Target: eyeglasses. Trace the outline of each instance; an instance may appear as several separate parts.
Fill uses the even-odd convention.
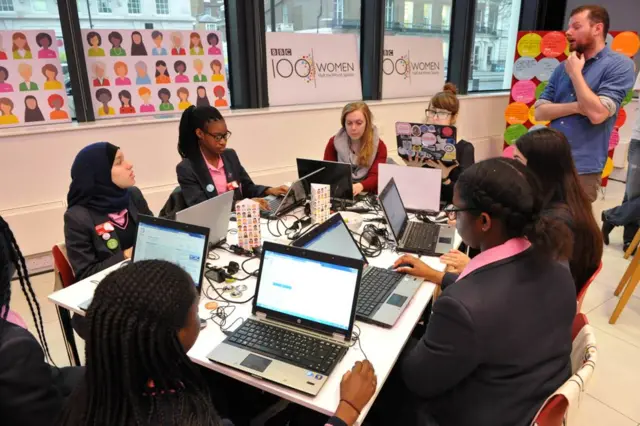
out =
[[[213,134],[206,131],[204,131],[204,133],[212,137],[213,137],[216,142],[219,142],[224,139],[225,141],[229,139],[231,137],[232,133],[229,131],[223,134]]]
[[[453,205],[448,205],[443,210],[447,215],[450,220],[456,220],[458,211],[459,212],[472,211],[476,211],[479,209],[473,208],[460,208],[456,207]]]
[[[447,111],[439,111],[431,109],[426,109],[425,112],[426,116],[431,118],[444,119],[452,115],[451,112]]]

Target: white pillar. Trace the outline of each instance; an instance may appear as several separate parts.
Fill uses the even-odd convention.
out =
[[[503,84],[503,88],[510,88],[511,85],[513,68],[517,38],[518,29],[521,4],[521,0],[512,0],[512,4],[510,22],[508,28],[508,34],[507,55],[505,63],[505,70]]]

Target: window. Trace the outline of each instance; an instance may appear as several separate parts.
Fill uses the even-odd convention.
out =
[[[218,28],[217,24],[214,24],[209,23],[205,24],[205,29],[209,31],[217,31]]]
[[[474,54],[471,77],[468,87],[470,91],[505,90],[509,89],[512,81],[512,72],[516,45],[518,24],[522,0],[478,0],[474,32]]]
[[[14,9],[13,0],[0,0],[0,11],[6,11],[10,12],[14,11]]]
[[[444,61],[444,74],[446,79],[448,68],[449,47],[450,35],[451,4],[453,0],[417,0],[413,1],[395,0],[387,0],[385,23],[385,35],[402,35],[421,36],[441,39],[443,43]],[[418,15],[422,12],[422,16],[413,16],[417,13]],[[398,13],[393,15],[394,10]],[[392,15],[388,15],[391,11]]]
[[[98,12],[101,13],[112,13],[111,3],[110,0],[98,0]]]
[[[441,17],[442,27],[447,29],[448,30],[450,29],[451,23],[451,6],[449,5],[443,5],[441,11]]]
[[[429,3],[424,5],[424,11],[423,9],[424,18],[425,28],[430,29],[431,29],[432,21],[432,13],[433,5]]]
[[[128,13],[131,14],[141,14],[141,0],[128,0]]]
[[[267,31],[280,32],[321,33],[327,34],[336,33],[360,33],[361,0],[335,0],[331,1],[305,0],[288,1],[280,0],[275,1],[265,0],[265,24]]]
[[[38,12],[43,13],[48,11],[48,9],[47,0],[31,0],[31,7],[34,12]]]
[[[413,1],[406,1],[404,5],[404,24],[406,28],[412,28],[413,26],[413,14],[414,6]]]
[[[156,13],[159,15],[168,15],[169,13],[169,0],[155,0],[156,4]]]

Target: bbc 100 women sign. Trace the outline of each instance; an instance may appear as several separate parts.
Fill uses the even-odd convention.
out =
[[[270,32],[266,34],[269,102],[271,106],[349,101],[354,101],[362,98],[357,40],[354,34],[303,34]]]
[[[213,31],[118,30],[82,30],[96,120],[101,119],[135,115],[176,114],[192,105],[229,108],[229,100],[225,62],[220,34]]]

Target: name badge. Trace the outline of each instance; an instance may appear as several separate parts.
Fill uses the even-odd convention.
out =
[[[234,190],[239,188],[237,181],[232,181],[227,184],[227,189],[230,190]]]
[[[98,236],[102,237],[103,235],[113,231],[114,229],[112,224],[108,222],[95,226],[95,230]]]

